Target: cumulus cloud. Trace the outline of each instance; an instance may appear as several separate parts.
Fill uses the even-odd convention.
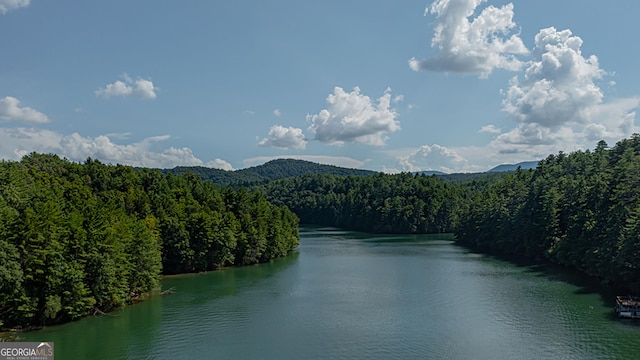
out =
[[[267,137],[261,140],[258,144],[258,146],[267,147],[273,147],[285,149],[304,149],[306,146],[306,140],[301,129],[290,127],[286,128],[279,125],[273,125],[270,129]]]
[[[95,91],[96,96],[107,98],[112,97],[128,97],[132,96],[144,99],[155,99],[157,96],[156,92],[158,88],[154,86],[153,82],[150,80],[138,78],[135,81],[126,74],[122,76],[124,81],[116,80],[114,83],[108,84],[106,86]]]
[[[498,134],[502,132],[500,128],[498,128],[494,125],[486,125],[482,127],[479,132],[483,133],[487,133]]]
[[[596,55],[585,56],[582,52],[583,40],[567,29],[560,31],[553,27],[541,29],[534,38],[534,47],[530,52],[520,39],[514,19],[514,6],[510,3],[499,8],[492,6],[478,7],[487,0],[435,0],[424,12],[435,16],[434,34],[431,45],[439,51],[435,57],[419,61],[414,58],[408,63],[414,71],[423,70],[479,74],[486,78],[495,68],[522,72],[517,76],[513,77],[502,94],[502,111],[517,124],[513,128],[504,130],[492,125],[481,127],[480,132],[494,135],[494,139],[481,150],[488,156],[497,159],[501,156],[515,162],[540,159],[551,153],[591,148],[600,140],[613,143],[640,130],[635,124],[636,113],[640,105],[640,97],[608,100],[603,89],[610,90],[616,85],[614,81],[604,79],[614,74],[601,69]],[[404,158],[405,169],[409,169],[421,159],[414,154]],[[478,161],[474,153],[465,153],[464,158],[472,162]],[[461,153],[458,147],[455,152]]]
[[[121,164],[143,167],[160,168],[172,168],[179,165],[190,166],[204,166],[203,161],[197,158],[188,147],[170,147],[157,151],[153,150],[154,145],[171,138],[167,135],[150,137],[136,143],[124,144],[114,143],[110,137],[103,135],[92,137],[88,137],[75,133],[68,135],[63,135],[53,131],[33,128],[0,128],[0,158],[14,160],[18,160],[23,156],[32,152],[47,153],[54,153],[74,161],[84,161],[88,156],[106,163]],[[217,159],[206,164],[208,166],[219,164],[224,167],[230,167],[223,160]]]
[[[228,162],[224,160],[217,158],[213,160],[208,162],[207,162],[205,166],[207,167],[225,170],[228,171],[232,171],[234,170],[231,164]]]
[[[557,127],[553,129],[537,124],[521,124],[521,125],[505,133],[501,133],[496,137],[496,141],[508,144],[519,144],[527,146],[546,145],[552,145],[561,141],[566,143],[566,141],[573,137],[574,134],[571,128],[567,127]]]
[[[507,116],[519,123],[517,127],[497,137],[495,141],[504,144],[521,144],[534,145],[561,144],[565,146],[573,143],[577,146],[585,139],[592,141],[598,138],[616,141],[622,137],[628,136],[637,130],[634,124],[636,110],[640,103],[640,98],[621,99],[604,104],[604,93],[597,83],[607,74],[599,65],[596,55],[586,57],[581,53],[582,39],[568,30],[559,31],[551,27],[540,30],[535,37],[534,59],[530,61],[521,79],[517,76],[512,79],[507,90],[503,92],[504,96],[502,107]]]
[[[531,146],[517,143],[506,146],[504,143],[492,142],[482,146],[447,147],[436,144],[422,146],[418,148],[397,150],[389,154],[396,158],[395,167],[385,167],[383,171],[389,173],[396,173],[402,171],[416,172],[433,170],[448,173],[459,173],[484,172],[498,165],[509,163],[517,163],[525,161],[536,161],[544,158],[553,153],[557,153],[558,149],[550,145]],[[577,149],[569,147],[565,150],[569,152]]]
[[[487,0],[437,0],[425,10],[425,15],[430,13],[436,16],[436,21],[431,46],[439,50],[437,56],[423,60],[409,59],[409,66],[415,71],[423,70],[462,73],[474,73],[486,78],[495,68],[516,71],[522,68],[523,64],[516,56],[530,53],[519,36],[512,33],[516,25],[513,19],[514,14],[512,2],[499,8],[492,6],[487,6],[475,18],[470,19],[474,14],[477,7]]]
[[[101,135],[94,138],[81,136],[77,132],[73,134],[61,137],[59,142],[60,146],[60,150],[56,151],[71,159],[83,160],[89,157],[96,158],[109,163],[117,163],[143,167],[164,168],[173,167],[177,165],[194,166],[202,166],[203,164],[201,160],[195,157],[190,149],[185,147],[180,148],[170,147],[165,149],[160,152],[155,152],[150,149],[153,143],[164,141],[170,138],[168,135],[145,138],[141,142],[124,145],[113,143],[109,137]]]
[[[640,128],[635,125],[636,112],[640,106],[640,97],[635,97],[631,98],[624,98],[616,99],[594,106],[589,113],[591,122],[585,125],[584,130],[584,134],[590,142],[605,139],[609,141],[616,140],[630,136],[631,134],[640,132]]]
[[[454,150],[434,143],[432,146],[424,145],[407,156],[400,157],[399,163],[403,171],[416,172],[414,171],[432,170],[441,171],[447,173],[458,172],[462,171],[468,167],[468,161],[461,156]]]
[[[0,100],[0,119],[5,121],[29,123],[46,123],[50,121],[46,115],[30,107],[20,107],[20,101],[14,97],[6,96]]]
[[[384,145],[387,138],[386,134],[401,129],[397,119],[398,115],[394,109],[390,108],[391,98],[391,92],[388,88],[383,96],[379,98],[377,104],[373,103],[369,97],[360,93],[360,88],[356,87],[349,94],[340,87],[335,87],[333,94],[328,95],[326,101],[327,107],[314,115],[307,115],[306,120],[311,123],[309,131],[313,133],[315,140],[332,145],[342,145],[346,142],[354,142],[377,146]]]
[[[494,164],[511,163],[539,160],[545,158],[550,154],[558,153],[560,151],[568,153],[582,149],[594,147],[597,141],[590,143],[585,143],[584,138],[570,127],[559,127],[552,129],[535,124],[521,124],[515,128],[500,134],[482,149],[483,153],[488,154]]]
[[[0,13],[5,14],[9,11],[15,9],[22,7],[26,7],[30,5],[30,0],[0,0]]]
[[[588,120],[589,111],[592,106],[601,102],[603,97],[601,89],[594,82],[601,79],[605,73],[600,69],[597,58],[594,54],[587,58],[583,57],[581,51],[582,42],[581,38],[572,35],[570,30],[558,31],[552,27],[541,30],[535,37],[535,45],[534,54],[538,56],[529,65],[524,74],[524,79],[521,83],[517,77],[513,78],[503,103],[503,109],[511,118],[523,123],[535,123],[547,126],[558,125],[571,122],[584,122]]]

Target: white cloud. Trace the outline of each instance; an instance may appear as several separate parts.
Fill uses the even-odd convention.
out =
[[[285,156],[270,156],[272,157],[265,156],[250,158],[243,161],[243,164],[247,167],[257,166],[265,163],[271,160],[280,159],[295,159],[342,167],[351,168],[362,168],[367,162],[347,157],[323,155],[287,155]]]
[[[377,146],[384,145],[387,138],[386,134],[400,129],[399,121],[395,119],[399,116],[394,109],[390,108],[391,96],[390,89],[386,90],[383,96],[378,99],[378,104],[374,105],[369,97],[360,93],[359,87],[355,87],[353,91],[349,93],[345,92],[341,87],[334,87],[334,93],[327,96],[327,107],[315,115],[307,115],[306,119],[311,123],[309,131],[313,133],[316,140],[333,145],[342,145],[346,142],[354,142]]]
[[[486,125],[482,127],[479,132],[484,133],[488,133],[497,134],[501,133],[501,129],[496,127],[495,125]]]
[[[503,108],[508,117],[520,123],[517,127],[497,137],[494,141],[501,146],[507,144],[520,144],[534,146],[556,145],[553,152],[568,147],[592,147],[584,141],[592,142],[602,139],[614,142],[637,131],[635,120],[635,111],[640,104],[640,98],[621,99],[605,103],[603,91],[596,83],[608,74],[601,69],[595,54],[585,58],[581,53],[582,39],[572,34],[570,30],[557,31],[554,27],[541,29],[535,37],[534,59],[530,61],[521,81],[517,76],[512,79],[508,90],[504,91]]]
[[[212,168],[225,170],[229,171],[233,171],[234,170],[231,164],[228,162],[224,160],[217,158],[213,160],[208,162],[207,162],[205,166],[208,167]]]
[[[168,147],[157,151],[151,150],[156,144],[169,139],[169,135],[150,137],[136,143],[124,144],[116,144],[107,136],[88,137],[75,133],[64,135],[52,131],[33,128],[0,128],[0,159],[18,160],[23,156],[32,152],[45,153],[54,153],[74,161],[83,161],[90,157],[108,163],[155,168],[172,168],[179,165],[188,166],[204,166],[203,161],[197,158],[189,148]],[[213,164],[220,164],[220,166],[226,167],[224,160],[216,159],[206,165],[214,168]]]
[[[0,13],[5,14],[9,11],[15,9],[22,7],[26,7],[30,5],[30,0],[0,0]]]
[[[112,133],[104,134],[104,136],[106,136],[110,138],[110,139],[125,140],[129,138],[132,134],[129,132],[124,132],[122,133]]]
[[[108,84],[106,86],[95,91],[96,96],[107,98],[119,96],[124,97],[132,96],[145,99],[155,99],[157,96],[156,92],[158,88],[154,86],[153,82],[150,80],[138,78],[135,81],[126,74],[122,76],[124,81],[116,80],[114,83]]]
[[[610,142],[615,142],[622,138],[631,136],[631,134],[640,132],[640,127],[635,125],[636,112],[640,107],[640,97],[635,97],[631,98],[624,98],[616,99],[594,106],[589,113],[589,123],[584,126],[584,134],[589,141],[598,141],[604,139]]]
[[[150,99],[154,99],[157,97],[156,92],[158,90],[154,85],[152,81],[144,79],[138,79],[134,81],[135,86],[133,89],[133,95],[141,98]]]
[[[454,150],[434,143],[432,146],[424,145],[410,154],[399,158],[399,164],[403,171],[409,171],[411,172],[427,170],[434,170],[441,171],[446,173],[459,172],[463,171],[468,168],[468,161],[461,156]]]
[[[142,167],[163,168],[170,168],[178,165],[191,166],[202,166],[203,162],[199,159],[195,157],[190,149],[185,147],[180,148],[170,147],[165,149],[160,152],[155,152],[150,149],[153,143],[164,141],[169,139],[168,135],[146,138],[140,142],[124,145],[113,143],[109,137],[101,135],[94,138],[81,136],[77,132],[73,134],[61,137],[59,141],[60,150],[55,151],[71,159],[79,160],[83,160],[89,157],[95,158],[107,163],[116,163]]]
[[[573,130],[569,127],[557,127],[553,129],[534,123],[532,124],[522,124],[508,132],[499,134],[494,141],[506,144],[512,144],[528,146],[547,145],[551,145],[562,142],[566,144],[569,139],[575,141]]]
[[[301,129],[290,127],[286,128],[279,125],[275,125],[270,128],[267,138],[262,139],[258,144],[258,146],[267,147],[273,147],[285,149],[304,149],[306,146],[306,140]]]
[[[133,88],[127,84],[117,79],[114,83],[106,85],[104,88],[96,90],[95,92],[97,96],[107,97],[106,98],[114,96],[130,96],[133,92]]]
[[[280,117],[281,115],[282,114],[280,109],[274,109],[273,113],[276,117]]]
[[[514,77],[507,92],[503,104],[504,109],[511,118],[523,123],[536,123],[547,126],[551,126],[573,122],[587,122],[589,109],[602,101],[604,95],[595,82],[603,77],[604,71],[599,68],[598,59],[593,55],[588,58],[583,57],[581,51],[582,41],[578,36],[573,36],[570,30],[558,31],[553,27],[540,30],[535,37],[535,44],[534,54],[538,57],[530,63],[524,74],[524,79],[521,84],[518,78]]]
[[[0,128],[0,157],[3,159],[18,160],[23,156],[35,151],[36,152],[47,153],[54,152],[53,149],[60,149],[59,143],[60,139],[60,135],[51,131],[32,128]]]
[[[523,144],[510,145],[508,146],[503,143],[492,142],[483,146],[447,147],[436,144],[430,146],[426,145],[416,148],[399,149],[388,153],[397,160],[395,167],[386,167],[382,170],[387,173],[396,173],[402,171],[408,171],[412,172],[433,170],[448,173],[459,173],[484,172],[500,164],[515,163],[540,160],[557,151],[553,146],[531,146]],[[571,151],[575,148],[568,147],[567,151]]]
[[[431,46],[436,48],[440,51],[436,57],[420,60],[413,58],[409,60],[409,66],[415,71],[424,70],[463,73],[476,73],[485,78],[496,68],[514,71],[520,70],[523,64],[515,55],[528,54],[528,50],[520,38],[518,34],[511,34],[516,25],[513,19],[514,14],[512,2],[499,8],[492,6],[487,6],[473,20],[469,20],[474,14],[477,7],[487,0],[437,0],[424,11],[426,16],[429,12],[437,17]]]
[[[30,107],[19,107],[20,101],[14,97],[6,96],[0,100],[0,120],[16,122],[33,123],[46,123],[50,121],[46,115]]]

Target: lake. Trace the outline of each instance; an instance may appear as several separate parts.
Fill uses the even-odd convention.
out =
[[[105,316],[98,316],[24,335],[24,341],[54,341],[56,359],[498,359],[623,359],[640,358],[640,322],[615,319],[613,294],[593,281],[564,270],[542,265],[516,263],[477,253],[457,245],[447,235],[374,235],[329,228],[301,227],[301,243],[297,251],[285,258],[266,264],[163,279],[163,289],[174,288],[174,294],[156,297]]]

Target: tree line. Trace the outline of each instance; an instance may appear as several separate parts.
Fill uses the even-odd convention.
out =
[[[472,200],[461,209],[455,235],[461,241],[482,247],[546,260],[571,267],[640,294],[640,135],[636,134],[630,138],[622,140],[610,149],[604,141],[599,142],[593,151],[579,151],[569,154],[551,155],[539,163],[535,171],[518,171],[492,184],[483,191],[477,192]]]
[[[91,159],[80,165],[52,155],[31,154],[18,162],[0,162],[0,320],[8,327],[48,324],[76,319],[96,311],[107,311],[131,302],[158,288],[160,274],[204,271],[225,266],[254,264],[285,255],[298,244],[298,222],[380,233],[454,233],[458,241],[480,247],[542,259],[575,268],[640,294],[640,135],[634,135],[610,148],[602,141],[592,150],[547,156],[535,169],[448,182],[432,175],[371,173],[367,176],[311,174],[269,181],[248,188],[222,188],[189,172],[180,175],[164,174],[157,170],[106,165]]]
[[[370,176],[344,176],[311,174],[290,178],[276,180],[253,187],[258,191],[263,192],[270,202],[286,206],[298,215],[302,223],[325,225],[370,232],[383,233],[436,233],[451,232],[457,220],[456,210],[464,200],[468,191],[464,188],[438,179],[434,176],[418,175],[404,173],[391,175],[378,173]]]
[[[235,188],[244,187],[249,187],[256,183],[267,182],[274,179],[287,178],[308,174],[319,174],[365,176],[376,174],[374,171],[340,167],[301,160],[291,159],[275,159],[260,165],[243,169],[233,170],[225,170],[199,166],[179,166],[172,169],[161,169],[160,171],[165,174],[172,173],[175,175],[186,173],[193,173],[205,180],[224,186],[230,186]]]
[[[378,174],[366,177],[319,175],[306,175],[288,179],[279,179],[256,187],[273,203],[287,206],[299,216],[301,222],[379,233],[426,233],[453,232],[458,241],[490,250],[542,259],[574,268],[640,295],[640,135],[636,134],[611,148],[602,140],[593,150],[579,151],[569,154],[561,152],[539,162],[537,168],[477,177],[463,177],[459,180],[442,181],[440,177],[405,173],[392,175]]]
[[[297,216],[284,207],[271,205],[261,194],[239,189],[221,188],[192,174],[164,175],[157,170],[107,165],[91,158],[81,165],[55,156],[34,153],[24,157],[20,162],[0,162],[0,327],[8,328],[38,326],[74,320],[92,313],[105,312],[143,298],[159,287],[159,275],[205,271],[226,266],[254,264],[285,255],[299,243]]]

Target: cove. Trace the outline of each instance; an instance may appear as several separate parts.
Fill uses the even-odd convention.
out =
[[[558,269],[516,263],[477,253],[457,245],[447,235],[374,235],[331,228],[301,227],[301,244],[295,253],[267,264],[163,279],[163,288],[175,288],[175,294],[157,297],[105,316],[94,317],[21,335],[24,341],[54,341],[57,359],[630,359],[640,353],[640,322],[615,319],[613,302],[606,290]]]

